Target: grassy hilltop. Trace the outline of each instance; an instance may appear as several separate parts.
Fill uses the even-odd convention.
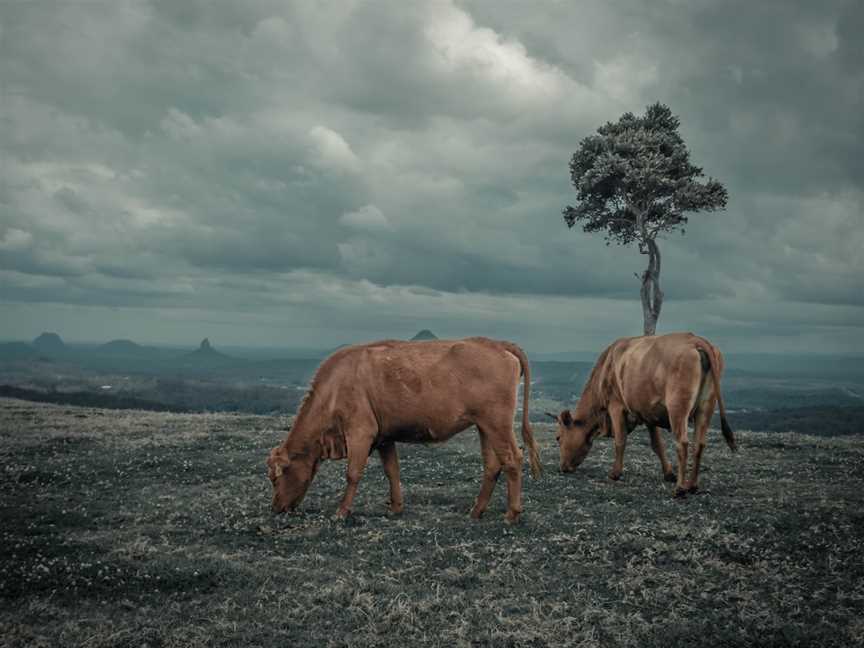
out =
[[[407,511],[397,518],[385,514],[387,487],[377,456],[371,459],[349,522],[332,520],[344,483],[342,462],[324,464],[297,516],[271,517],[263,461],[267,451],[283,437],[287,419],[265,416],[114,411],[0,400],[0,515],[0,646],[372,646],[403,645],[458,646],[762,646],[853,645],[864,637],[864,535],[864,437],[825,438],[788,433],[739,432],[741,452],[733,457],[713,431],[704,462],[703,494],[673,501],[643,432],[632,434],[621,484],[607,481],[611,444],[600,442],[576,475],[558,475],[552,427],[536,425],[546,473],[538,482],[526,477],[524,522],[512,527],[503,524],[503,479],[483,520],[475,523],[466,516],[479,487],[481,464],[476,435],[468,431],[442,447],[400,446]]]

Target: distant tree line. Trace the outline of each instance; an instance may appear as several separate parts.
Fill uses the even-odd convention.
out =
[[[303,394],[301,390],[285,390],[266,387],[239,388],[220,385],[184,385],[184,389],[178,390],[174,381],[166,380],[152,394],[162,397],[158,399],[133,397],[123,394],[109,394],[81,391],[68,392],[35,390],[0,384],[0,397],[66,405],[112,409],[137,409],[153,411],[188,412],[238,412],[258,414],[295,413]],[[854,435],[864,433],[864,406],[843,406],[817,405],[808,407],[729,412],[728,419],[734,429],[773,432],[793,432],[824,436]],[[534,422],[546,422],[541,408],[532,408],[531,417]],[[715,415],[714,428],[718,422]]]
[[[13,398],[30,401],[56,404],[113,409],[136,409],[154,411],[184,412],[188,411],[185,407],[122,395],[103,394],[94,392],[80,391],[69,392],[51,391],[42,391],[17,387],[8,385],[0,385],[0,397]]]
[[[44,390],[24,388],[0,384],[0,396],[30,401],[111,409],[138,409],[152,411],[187,412],[240,412],[257,414],[292,413],[296,411],[304,392],[296,389],[282,389],[264,386],[234,386],[217,383],[203,383],[198,381],[169,378],[157,380],[155,386],[139,390],[135,396],[123,392],[107,393],[80,390],[72,391],[61,391],[48,388]]]
[[[864,426],[861,422],[864,418],[864,406],[815,406],[808,407],[742,412],[730,412],[727,418],[734,429],[775,432],[793,432],[823,436],[854,435],[864,433]]]

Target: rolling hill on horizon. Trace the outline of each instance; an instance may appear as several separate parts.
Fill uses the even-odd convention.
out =
[[[56,354],[66,352],[66,346],[62,339],[57,333],[51,332],[43,332],[32,341],[32,346],[39,351],[43,353]]]
[[[117,338],[101,344],[66,343],[58,333],[44,332],[31,342],[13,341],[0,343],[0,364],[60,363],[71,368],[78,367],[86,370],[154,374],[172,372],[202,374],[207,372],[224,377],[232,373],[249,378],[259,373],[263,375],[297,376],[308,376],[309,369],[338,348],[317,350],[285,347],[230,347],[231,353],[215,348],[206,336],[193,350],[174,347],[143,345],[128,338]],[[864,356],[815,354],[726,353],[725,381],[730,387],[737,378],[759,378],[763,381],[769,378],[805,380],[809,378],[824,380],[830,379],[859,384],[864,383]],[[598,353],[581,351],[558,352],[534,352],[527,350],[532,364],[545,364],[543,373],[550,377],[559,373],[554,365],[561,364],[561,375],[581,374],[583,364],[592,365]],[[421,329],[411,340],[433,340],[438,338],[430,329]],[[857,400],[860,390],[853,387],[854,392],[849,400]],[[566,366],[573,363],[581,367],[577,372]]]
[[[143,346],[128,339],[114,339],[96,348],[96,352],[120,355],[143,355],[151,352],[150,348]]]

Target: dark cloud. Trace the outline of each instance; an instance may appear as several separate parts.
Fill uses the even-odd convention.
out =
[[[21,306],[0,337],[28,337],[41,309],[80,323],[106,317],[131,325],[122,308],[160,314],[152,329],[177,337],[182,318],[221,322],[219,330],[241,342],[248,322],[276,337],[281,320],[312,342],[344,337],[353,330],[389,336],[431,322],[441,331],[501,334],[549,347],[588,348],[612,332],[639,332],[636,280],[645,262],[635,249],[607,248],[601,238],[566,229],[559,210],[573,200],[566,165],[579,140],[605,121],[660,99],[678,113],[695,162],[730,189],[728,212],[693,216],[686,234],[661,240],[667,305],[660,323],[715,332],[742,346],[800,326],[809,345],[831,327],[859,331],[864,239],[861,224],[864,166],[859,150],[864,128],[864,65],[859,34],[864,14],[860,2],[703,2],[531,4],[513,2],[347,3],[326,6],[261,0],[227,3],[130,1],[78,3],[2,3],[0,55],[3,172],[0,188],[0,300]],[[826,321],[810,321],[808,312],[825,313]],[[763,319],[766,307],[784,317]]]

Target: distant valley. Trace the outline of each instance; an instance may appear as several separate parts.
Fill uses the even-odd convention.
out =
[[[205,337],[196,348],[179,349],[143,345],[127,339],[115,339],[102,344],[66,344],[58,333],[45,332],[29,343],[15,342],[0,344],[0,396],[114,408],[159,409],[179,411],[233,411],[265,414],[294,413],[320,361],[333,350],[304,349],[221,348]],[[859,357],[748,354],[727,354],[723,390],[733,425],[750,429],[794,429],[804,432],[818,428],[851,430],[864,412],[864,364]],[[532,372],[531,419],[545,420],[544,411],[556,412],[574,406],[595,359],[589,352],[530,353]],[[423,328],[411,340],[438,339],[433,332]]]

